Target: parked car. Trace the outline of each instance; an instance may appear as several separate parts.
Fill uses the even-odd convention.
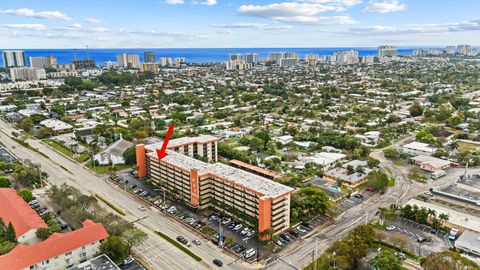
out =
[[[403,260],[406,260],[407,258],[405,254],[400,252],[395,252],[395,256],[396,256]]]
[[[245,247],[241,245],[239,245],[234,248],[233,249],[234,252],[238,254],[240,254],[245,251]]]
[[[230,222],[232,223],[228,224],[227,228],[231,230],[237,225],[235,222]]]
[[[236,225],[233,229],[234,231],[238,231],[243,228],[243,225],[239,223],[239,224]]]
[[[134,262],[134,259],[132,257],[128,257],[124,260],[123,261],[123,265],[128,265]]]
[[[252,248],[248,250],[246,250],[244,255],[245,259],[247,259],[252,258],[255,254],[256,256],[256,250]]]
[[[222,220],[222,224],[225,225],[231,222],[232,220],[229,218],[225,218],[223,219]]]
[[[396,226],[390,225],[386,227],[387,232],[388,231],[392,231],[396,229]]]
[[[364,189],[367,191],[372,192],[376,191],[373,189],[375,188],[369,187],[368,187]]]
[[[432,228],[430,232],[431,232],[431,233],[436,235],[438,233],[438,229],[434,228]]]
[[[250,229],[247,227],[243,229],[240,233],[242,236],[246,235],[249,231]]]
[[[297,227],[297,230],[301,233],[305,233],[308,231],[306,229],[301,226]]]
[[[423,236],[419,236],[417,239],[418,244],[419,243],[422,243],[428,241],[428,239],[427,238]]]
[[[248,232],[247,232],[246,236],[249,237],[253,236],[255,234],[255,230],[252,229]]]
[[[296,232],[292,230],[288,232],[289,234],[296,238],[300,235]]]
[[[145,206],[141,205],[140,206],[139,204],[138,209],[142,211],[146,211],[146,210]]]
[[[212,221],[216,221],[220,219],[218,218],[220,218],[218,214],[214,214],[210,216],[210,220]]]
[[[223,264],[223,262],[217,259],[215,259],[214,258],[213,263],[219,267],[221,267]]]

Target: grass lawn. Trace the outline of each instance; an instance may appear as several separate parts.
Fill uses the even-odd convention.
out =
[[[402,167],[407,166],[407,163],[405,161],[401,160],[393,160],[393,161],[392,163],[396,166]]]
[[[89,162],[87,165],[88,168],[96,173],[101,174],[107,174],[112,167],[111,165],[101,166],[95,166],[95,170],[92,162]],[[132,168],[133,165],[129,165],[123,164],[125,165],[115,165],[116,170],[119,171],[130,168]]]
[[[458,148],[459,152],[475,152],[478,147],[479,149],[480,145],[470,143],[466,142],[458,141]]]
[[[390,178],[389,182],[389,186],[392,187],[395,185],[395,179],[394,178]]]
[[[48,139],[43,141],[49,146],[53,148],[57,151],[66,155],[72,158],[78,162],[81,163],[88,159],[89,158],[88,154],[83,153],[74,157],[74,154],[70,149],[54,140],[52,140]]]

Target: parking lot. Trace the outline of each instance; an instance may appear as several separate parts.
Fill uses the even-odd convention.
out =
[[[364,191],[357,193],[343,200],[338,204],[340,213],[344,212],[353,207],[360,204],[368,199],[376,193],[365,190]],[[358,194],[360,195],[354,195]]]
[[[432,232],[432,228],[430,226],[419,224],[409,220],[399,218],[387,222],[387,225],[396,227],[392,230],[389,230],[389,233],[403,235],[410,241],[406,248],[415,254],[419,254],[420,249],[420,256],[425,256],[433,252],[438,252],[447,251],[449,247],[445,239],[447,234],[448,233],[440,230],[436,233]],[[417,241],[422,237],[427,238],[427,241],[421,242]]]
[[[1,146],[0,147],[0,162],[8,163],[9,164],[16,161],[15,157],[8,152]]]
[[[133,261],[128,261],[128,263],[122,263],[118,265],[120,269],[125,270],[146,270],[146,268],[144,266],[134,259],[131,260]]]
[[[203,233],[205,232],[204,227],[209,227],[212,231],[210,239],[213,243],[218,244],[220,229],[225,240],[230,237],[234,239],[234,243],[224,243],[224,247],[228,248],[240,257],[245,257],[245,251],[255,249],[255,255],[247,256],[247,261],[252,261],[258,259],[266,259],[272,255],[272,251],[259,243],[254,228],[231,218],[209,210],[200,212],[190,208],[183,204],[174,200],[170,200],[167,195],[160,191],[150,187],[134,176],[133,172],[121,172],[116,178],[115,182],[130,192],[155,205],[162,211],[181,221],[192,228]],[[315,227],[327,221],[328,217],[318,217],[307,223],[304,223],[279,235],[278,240],[274,241],[273,246],[274,250],[277,251],[285,247]],[[164,195],[167,203],[163,205]],[[191,242],[194,239],[186,239]]]

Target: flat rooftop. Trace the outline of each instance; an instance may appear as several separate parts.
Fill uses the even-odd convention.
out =
[[[217,141],[220,139],[216,137],[209,135],[200,135],[202,136],[192,137],[184,137],[176,139],[173,139],[169,141],[168,146],[169,149],[183,145],[197,143],[207,143],[213,141]],[[149,151],[155,151],[155,149],[158,149],[162,147],[163,143],[163,141],[147,145],[145,145],[145,148]]]
[[[249,189],[256,191],[264,196],[275,197],[294,191],[294,189],[264,177],[221,163],[210,164],[184,155],[171,150],[167,150],[168,155],[161,160],[165,162],[181,168],[188,171],[192,169],[199,171],[199,174],[205,174],[210,173],[217,176]],[[151,158],[158,159],[156,152],[146,154]]]
[[[86,261],[68,269],[69,270],[120,270],[120,269],[107,255],[103,254],[101,255]]]
[[[263,174],[273,178],[278,178],[282,177],[282,174],[275,172],[247,163],[237,160],[230,160],[230,164],[236,165],[242,168],[244,168]]]
[[[460,212],[444,206],[422,201],[416,199],[412,199],[404,205],[416,205],[419,207],[424,207],[428,209],[436,210],[437,215],[444,213],[448,215],[449,217],[448,223],[473,231],[480,232],[480,218],[466,213]]]
[[[168,155],[161,160],[165,162],[181,168],[185,170],[189,171],[192,169],[194,169],[198,171],[202,170],[208,166],[209,164],[204,162],[176,152],[172,150],[166,150],[166,151]],[[158,157],[156,151],[146,154],[150,157],[158,161]]]

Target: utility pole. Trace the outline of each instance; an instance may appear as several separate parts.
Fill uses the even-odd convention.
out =
[[[318,252],[317,254],[318,250],[318,237],[315,237],[315,243],[314,258],[314,269],[316,270],[317,268],[317,256]]]
[[[219,247],[221,248],[223,244],[223,240],[222,227],[222,223],[220,218],[219,220]]]

